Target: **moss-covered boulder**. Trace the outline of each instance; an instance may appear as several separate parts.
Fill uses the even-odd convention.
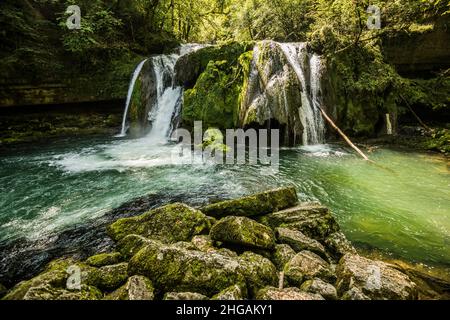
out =
[[[92,285],[102,290],[107,291],[111,291],[119,287],[127,281],[128,275],[127,271],[128,269],[128,263],[118,263],[120,264],[110,265],[104,266],[100,268],[92,270],[89,274],[87,278],[87,283]]]
[[[204,300],[208,300],[210,299],[206,296],[199,293],[193,292],[169,292],[164,295],[163,300],[180,300],[191,301]]]
[[[210,227],[208,218],[203,213],[184,204],[179,203],[175,203],[151,210],[139,216],[128,218],[119,219],[108,227],[108,234],[116,241],[121,239],[128,235],[133,234],[140,235],[144,237],[158,240],[167,243],[172,243],[180,241],[190,241],[193,236],[208,232]]]
[[[268,214],[257,220],[264,224],[265,224],[273,228],[281,227],[285,227],[290,229],[299,230],[307,236],[318,241],[322,241],[331,234],[339,230],[339,226],[328,208],[316,203],[302,203],[297,206],[276,212]]]
[[[242,289],[239,285],[234,285],[227,288],[225,289],[219,293],[212,297],[212,300],[243,300],[245,296]]]
[[[273,253],[272,254],[271,261],[274,263],[278,270],[282,271],[283,270],[285,265],[294,257],[296,253],[289,245],[285,244],[277,244],[274,249]]]
[[[232,215],[235,216],[255,216],[267,214],[294,206],[298,203],[296,191],[294,187],[284,187],[251,195],[237,199],[220,202],[208,205],[200,209],[206,214],[215,217],[223,217]]]
[[[93,267],[102,267],[107,265],[111,265],[119,263],[121,260],[121,256],[119,252],[114,252],[110,253],[103,253],[92,256],[88,258],[85,262],[87,264]]]
[[[6,294],[8,290],[7,289],[4,285],[0,284],[0,298],[1,298]]]
[[[333,257],[338,261],[344,255],[348,253],[354,254],[358,253],[352,244],[340,230],[331,234],[325,239],[324,243],[326,246],[328,252],[330,252]]]
[[[130,260],[128,270],[130,275],[143,275],[149,278],[157,289],[164,292],[179,291],[194,291],[209,296],[213,295],[232,285],[239,283],[245,283],[245,278],[241,272],[241,268],[238,259],[216,253],[209,253],[193,250],[188,250],[171,245],[162,245],[158,247],[150,245],[143,248]]]
[[[246,247],[251,247],[263,249],[272,249],[275,244],[275,236],[272,230],[268,227],[246,217],[240,217],[230,216],[222,219],[211,228],[210,235],[211,239],[227,244],[238,245]]]
[[[71,290],[60,288],[56,288],[48,284],[32,287],[29,289],[23,297],[23,300],[100,300],[103,296],[102,292],[98,289],[92,286],[85,285],[81,285],[81,289]]]
[[[116,244],[117,249],[125,260],[129,260],[142,248],[147,245],[152,245],[157,247],[161,245],[159,241],[145,238],[145,237],[139,235],[131,234],[124,237],[118,241],[117,246]]]
[[[299,289],[294,287],[281,289],[273,287],[267,287],[260,290],[256,296],[256,300],[325,300],[320,295],[306,292],[302,291]]]
[[[307,292],[319,294],[327,300],[337,300],[337,293],[336,289],[333,285],[322,280],[318,278],[313,279],[305,281],[301,286],[300,289]]]
[[[247,288],[249,292],[252,296],[256,295],[257,291],[261,288],[265,286],[274,286],[278,284],[278,273],[276,268],[270,260],[260,255],[248,251],[239,256],[239,261],[240,269],[246,278]]]
[[[288,244],[294,251],[299,252],[305,250],[307,250],[315,253],[324,259],[329,261],[329,256],[325,249],[323,245],[316,240],[310,238],[306,236],[300,231],[287,228],[276,228],[276,234],[277,238],[280,243]]]
[[[334,282],[336,278],[329,264],[324,260],[314,253],[305,250],[295,255],[285,266],[284,271],[286,280],[289,285],[300,286],[304,281],[316,278],[319,278],[330,282]]]
[[[154,300],[154,290],[153,286],[151,282],[148,278],[142,276],[136,275],[131,277],[127,280],[126,284],[121,287],[105,297],[106,300]]]
[[[197,235],[199,236],[194,236],[191,241],[193,245],[197,248],[197,250],[205,252],[210,252],[217,251],[217,250],[214,246],[214,242],[209,235]]]
[[[372,299],[407,300],[417,299],[418,295],[416,284],[405,274],[389,265],[381,261],[372,260],[355,254],[346,254],[341,259],[336,269],[337,280],[336,285],[339,294],[342,295],[349,290],[353,288],[357,288],[365,295]]]

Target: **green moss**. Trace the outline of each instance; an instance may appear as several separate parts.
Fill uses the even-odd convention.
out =
[[[105,253],[99,254],[89,257],[86,261],[87,264],[94,267],[102,267],[108,265],[116,264],[120,262],[121,260],[121,256],[119,252],[115,252],[111,253]]]
[[[106,266],[96,269],[91,270],[87,276],[86,282],[90,285],[92,285],[102,290],[109,291],[116,289],[123,284],[124,284],[128,277],[128,273],[127,271],[128,267],[128,263],[119,263],[121,264],[110,265]]]

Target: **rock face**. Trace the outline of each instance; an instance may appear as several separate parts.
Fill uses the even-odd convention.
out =
[[[337,289],[340,295],[354,288],[358,289],[366,296],[372,299],[387,299],[398,300],[417,299],[417,289],[415,284],[411,281],[407,275],[391,267],[384,262],[371,260],[354,254],[346,254],[340,261],[336,270],[337,280]],[[356,296],[353,294],[348,294],[348,296]]]
[[[335,278],[334,274],[329,264],[317,255],[309,251],[304,250],[295,255],[286,265],[284,269],[286,279],[288,283],[292,285],[299,286],[306,280],[318,278],[332,282],[334,282]]]
[[[153,286],[151,282],[148,278],[141,276],[133,276],[128,279],[127,283],[118,289],[107,296],[105,300],[154,300],[154,290]]]
[[[176,203],[159,208],[150,211],[140,216],[129,218],[120,219],[108,227],[108,234],[116,241],[121,239],[127,235],[132,234],[140,235],[144,237],[156,239],[167,243],[171,243],[179,241],[189,241],[195,235],[206,233],[209,229],[209,221],[203,213],[184,204]]]
[[[323,245],[317,241],[306,236],[302,232],[286,228],[277,228],[276,231],[277,238],[280,243],[288,244],[294,251],[299,252],[303,250],[307,250],[315,253],[320,256],[324,259],[328,260],[328,255]]]
[[[257,300],[325,300],[321,295],[315,294],[302,291],[297,288],[288,288],[280,289],[273,287],[268,287],[261,289],[258,293],[256,297]]]
[[[209,205],[200,209],[206,214],[215,217],[223,217],[231,215],[236,216],[247,216],[247,217],[266,214],[293,206],[297,204],[298,200],[295,188],[291,187],[286,188],[280,188],[252,195],[238,199],[225,201]]]
[[[273,228],[282,227],[288,227],[288,228],[300,231],[309,237],[320,241],[324,240],[327,236],[339,230],[339,226],[332,215],[328,208],[315,203],[302,203],[295,207],[265,215],[258,220],[263,223]]]
[[[247,247],[251,247],[263,249],[272,249],[275,244],[275,238],[274,233],[271,229],[248,218],[242,217],[229,216],[220,220],[220,221],[211,228],[210,235],[213,240],[236,245],[241,245]]]

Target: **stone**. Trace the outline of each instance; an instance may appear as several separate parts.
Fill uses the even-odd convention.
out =
[[[268,227],[246,217],[229,216],[220,220],[211,228],[210,235],[211,239],[227,244],[237,245],[263,249],[272,249],[275,244],[275,236],[272,230]]]
[[[299,289],[294,287],[290,288],[279,289],[274,287],[267,287],[260,290],[256,296],[256,300],[324,300],[324,298],[317,294],[305,292]]]
[[[166,243],[174,243],[180,241],[189,241],[196,235],[208,232],[210,227],[209,221],[203,213],[182,203],[174,203],[158,208],[149,211],[139,216],[128,218],[119,219],[107,228],[108,233],[113,240],[117,241],[130,234],[134,234]]]
[[[127,283],[115,291],[105,297],[106,300],[154,300],[154,290],[153,286],[151,282],[148,278],[142,276],[136,275],[130,277],[127,281]]]
[[[121,256],[119,252],[114,252],[112,253],[103,253],[95,255],[90,257],[86,260],[86,264],[87,264],[94,267],[102,267],[108,265],[116,264],[120,262],[121,260]]]
[[[358,253],[354,247],[351,243],[341,231],[339,231],[331,234],[325,239],[324,244],[326,245],[327,251],[331,253],[331,254],[337,261],[344,255],[348,253],[354,254]]]
[[[199,236],[194,236],[191,241],[194,246],[199,250],[205,252],[210,252],[217,251],[217,250],[214,246],[213,241],[209,235],[197,235]]]
[[[285,227],[300,231],[310,238],[320,241],[324,240],[329,235],[339,230],[339,226],[334,218],[328,208],[316,203],[302,203],[294,207],[269,214],[262,217],[258,220],[262,223],[269,226],[274,229],[278,227]]]
[[[323,245],[316,240],[310,238],[304,235],[301,231],[284,228],[277,228],[276,231],[278,242],[289,245],[294,251],[299,252],[305,250],[307,250],[315,253],[324,259],[329,261],[329,257]]]
[[[210,299],[206,296],[198,293],[192,292],[169,292],[164,295],[163,301],[164,300],[187,300],[185,301],[194,300],[206,300]]]
[[[97,300],[102,299],[103,295],[98,289],[92,286],[85,285],[81,285],[81,290],[71,290],[60,288],[55,288],[49,284],[45,284],[37,287],[32,287],[27,291],[23,297],[23,300]]]
[[[356,287],[352,287],[351,289],[347,291],[342,295],[341,300],[372,300],[362,292],[361,289],[360,289]]]
[[[127,260],[131,259],[137,252],[145,246],[150,245],[156,246],[156,247],[162,244],[158,241],[145,238],[139,235],[132,234],[126,236],[119,241],[116,246],[122,256]]]
[[[316,278],[316,277],[325,280],[332,282],[335,280],[335,276],[329,264],[317,255],[314,253],[305,250],[298,253],[286,264],[284,270],[285,278],[288,284],[295,286],[300,286],[304,281]]]
[[[248,289],[251,294],[255,295],[259,289],[267,285],[272,286],[278,285],[278,273],[276,268],[270,260],[262,256],[252,252],[248,251],[239,256],[239,261],[240,269],[244,276],[245,276]]]
[[[94,269],[88,274],[86,279],[87,283],[105,291],[110,291],[116,289],[126,282],[128,275],[128,263],[120,263],[118,264],[105,266],[97,269]]]
[[[202,208],[201,211],[210,216],[218,218],[229,216],[253,216],[262,215],[290,207],[295,206],[298,202],[296,191],[294,187],[288,187],[284,188],[280,188],[252,195],[237,199],[220,202],[208,205]]]
[[[1,298],[6,294],[8,290],[7,289],[4,285],[0,284],[0,298]]]
[[[337,292],[336,288],[332,285],[318,278],[313,279],[305,281],[301,286],[300,289],[307,292],[319,294],[324,298],[327,300],[337,300]]]
[[[223,290],[219,293],[212,297],[212,300],[243,300],[244,295],[240,286],[236,285],[233,285]]]
[[[285,244],[278,244],[274,246],[276,247],[275,248],[271,258],[272,262],[274,263],[278,270],[283,270],[285,265],[294,257],[296,253],[289,245]]]
[[[339,294],[343,294],[354,287],[358,288],[362,293],[371,299],[404,300],[413,300],[418,298],[417,285],[409,279],[407,275],[383,262],[373,260],[354,254],[346,254],[341,259],[336,269],[337,280],[336,285]]]

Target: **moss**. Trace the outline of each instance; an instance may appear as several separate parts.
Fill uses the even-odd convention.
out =
[[[241,266],[241,272],[245,275],[247,287],[250,295],[254,297],[258,291],[260,289],[268,285],[270,286],[274,286],[278,285],[278,273],[276,268],[270,260],[252,252],[247,251],[242,254],[239,259]]]
[[[112,253],[103,253],[95,255],[90,257],[86,260],[86,264],[87,264],[94,267],[102,267],[108,265],[116,264],[120,262],[121,260],[121,256],[119,252],[114,252]]]
[[[160,242],[148,239],[139,235],[131,234],[126,236],[119,240],[117,244],[117,248],[123,257],[127,260],[131,259],[139,250],[148,245],[152,245],[157,247],[161,245]]]
[[[128,268],[128,263],[121,263],[119,264],[104,266],[98,269],[92,270],[89,274],[86,279],[87,283],[105,291],[110,291],[116,289],[123,284],[127,280],[128,276],[127,270]]]
[[[105,300],[154,300],[154,288],[151,282],[148,278],[141,276],[133,276],[128,279],[127,283],[118,289],[111,293],[106,296]]]
[[[233,285],[223,290],[217,294],[212,297],[211,300],[241,300],[245,298],[245,296],[242,289],[239,285]]]

